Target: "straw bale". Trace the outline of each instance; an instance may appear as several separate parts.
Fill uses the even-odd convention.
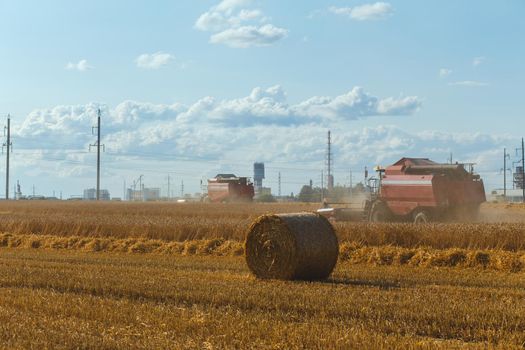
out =
[[[296,213],[290,214],[266,215],[259,217],[251,226],[245,242],[245,255],[248,266],[254,275],[260,278],[267,278],[287,280],[318,280],[327,278],[334,268],[338,258],[339,247],[337,237],[331,224],[326,218],[314,213]]]

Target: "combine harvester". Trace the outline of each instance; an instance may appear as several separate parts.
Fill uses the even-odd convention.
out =
[[[205,201],[218,203],[235,202],[249,202],[253,201],[254,193],[254,185],[249,181],[247,177],[238,177],[233,174],[218,174],[216,177],[208,180],[208,193]]]
[[[433,221],[441,222],[446,221],[473,221],[477,219],[481,203],[486,201],[485,192],[483,182],[479,175],[473,173],[473,164],[440,164],[425,158],[403,158],[385,169],[377,167],[378,177],[370,178],[367,185],[367,198],[356,207],[352,207],[349,203],[343,207],[331,207],[325,202],[324,207],[317,211],[322,215],[337,221],[352,221],[387,222],[392,221],[422,223]],[[464,166],[469,166],[468,172]]]

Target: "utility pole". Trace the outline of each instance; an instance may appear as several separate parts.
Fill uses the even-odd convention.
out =
[[[185,181],[181,180],[181,198],[184,198],[184,182]]]
[[[281,197],[281,172],[279,172],[278,175],[278,196]]]
[[[139,182],[140,199],[142,201],[144,201],[144,193],[143,188],[142,179],[144,175],[140,175],[138,180]]]
[[[10,127],[10,116],[8,113],[7,120],[7,126],[5,126],[4,131],[6,133],[6,137],[7,137],[6,141],[3,145],[2,150],[3,152],[3,147],[6,147],[6,182],[5,197],[7,201],[9,198],[9,181],[10,159],[10,155],[12,143],[11,144]]]
[[[525,149],[524,138],[522,138],[521,151],[521,159],[522,169],[521,173],[522,187],[522,196],[523,196],[522,200],[525,204]]]
[[[321,202],[325,201],[324,200],[324,173],[322,169],[321,171]]]
[[[506,176],[507,166],[507,158],[510,158],[510,155],[506,153],[506,148],[504,148],[504,165],[503,169],[504,175],[504,192],[503,197],[504,195],[504,199],[506,202],[507,192]]]
[[[97,148],[97,168],[96,201],[100,200],[100,156],[101,146],[103,146],[105,151],[105,145],[101,145],[100,141],[101,137],[101,112],[100,107],[97,111],[97,126],[93,126],[92,129],[92,133],[93,135],[96,128],[97,132],[97,140],[95,144],[90,144],[89,147],[90,151],[92,146]]]
[[[330,192],[333,188],[333,184],[332,163],[332,156],[331,141],[332,143],[331,136],[331,131],[328,131],[327,153],[327,188]]]

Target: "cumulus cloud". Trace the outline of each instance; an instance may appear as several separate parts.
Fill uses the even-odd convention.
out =
[[[441,68],[439,71],[439,76],[443,78],[448,76],[454,72],[450,69],[446,68]]]
[[[225,128],[263,126],[286,126],[314,124],[320,125],[335,121],[346,121],[375,116],[387,116],[410,115],[416,112],[421,106],[421,101],[417,96],[379,98],[357,87],[344,94],[335,97],[315,96],[296,104],[288,104],[287,93],[279,85],[268,88],[254,88],[248,96],[234,99],[218,100],[212,97],[205,97],[188,106],[177,103],[171,105],[155,104],[132,101],[125,101],[111,109],[107,106],[95,103],[73,106],[58,106],[47,109],[38,109],[31,112],[17,128],[17,136],[25,143],[34,148],[42,142],[50,148],[58,138],[63,143],[84,147],[92,141],[89,130],[97,115],[97,110],[101,108],[104,135],[129,145],[156,142],[151,140],[168,140],[176,135],[180,136],[180,130],[190,130],[193,125]],[[135,139],[140,135],[140,140]]]
[[[329,7],[329,11],[337,15],[341,15],[346,16],[354,20],[362,21],[371,20],[378,20],[385,19],[393,13],[393,8],[391,4],[384,2],[377,2],[370,4],[366,4],[354,7],[334,7],[336,6]]]
[[[459,161],[477,161],[479,170],[490,171],[499,167],[499,149],[512,143],[509,137],[476,133],[456,133],[432,131],[409,132],[396,126],[382,125],[356,129],[349,124],[352,120],[380,115],[391,116],[414,114],[421,106],[421,100],[415,96],[397,97],[377,97],[358,87],[337,96],[315,96],[298,103],[288,103],[287,93],[279,85],[268,88],[255,88],[245,97],[221,100],[211,97],[204,97],[189,105],[176,104],[156,104],[133,101],[125,101],[114,107],[93,103],[75,106],[61,106],[33,111],[21,122],[13,126],[13,136],[17,144],[17,152],[28,149],[29,153],[23,157],[13,157],[17,174],[51,179],[76,177],[73,181],[89,181],[93,180],[95,159],[88,146],[95,141],[90,128],[95,122],[98,107],[102,110],[102,141],[106,146],[103,168],[107,173],[105,179],[117,178],[114,189],[120,192],[123,176],[137,176],[138,169],[150,169],[149,179],[157,172],[164,174],[178,167],[193,181],[203,175],[210,176],[219,169],[250,174],[252,161],[261,160],[277,166],[313,169],[297,171],[298,182],[316,176],[323,165],[326,131],[331,128],[334,136],[334,156],[336,160],[336,173],[378,164],[387,165],[404,156],[429,157],[438,161],[445,161],[451,151]],[[182,161],[192,161],[192,166],[184,165]]]
[[[449,83],[449,85],[454,86],[477,87],[484,87],[489,86],[489,84],[485,82],[474,81],[470,80],[466,80],[464,81],[458,81]]]
[[[392,97],[381,99],[366,92],[360,87],[355,87],[346,94],[334,97],[313,97],[291,108],[298,115],[302,115],[310,117],[319,117],[329,119],[337,119],[354,120],[364,117],[384,115],[409,115],[415,113],[422,105],[421,100],[416,96],[397,98]]]
[[[247,48],[251,46],[267,46],[283,38],[287,35],[287,30],[276,27],[270,24],[267,24],[259,27],[255,26],[245,26],[228,29],[212,35],[209,42],[216,44],[223,44],[235,48]]]
[[[173,55],[159,51],[155,53],[151,54],[143,54],[139,56],[135,60],[137,67],[144,69],[150,69],[155,70],[167,65],[175,59]]]
[[[210,43],[217,44],[223,44],[235,48],[247,48],[253,46],[267,46],[276,42],[286,37],[288,30],[266,23],[268,19],[261,10],[257,9],[245,8],[251,5],[251,1],[247,0],[224,0],[206,12],[200,15],[194,25],[196,29],[213,33],[210,37]]]
[[[65,66],[65,69],[69,70],[73,70],[81,72],[84,72],[93,68],[88,62],[86,59],[82,59],[76,63],[70,62]]]

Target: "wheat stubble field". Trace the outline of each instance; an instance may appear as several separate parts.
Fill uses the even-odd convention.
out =
[[[422,226],[391,224],[337,223],[335,227],[341,243],[340,261],[329,280],[322,282],[260,281],[251,276],[244,262],[242,241],[249,223],[263,213],[315,210],[317,206],[304,204],[240,205],[27,202],[1,202],[0,210],[0,346],[4,348],[98,348],[102,349],[159,348],[227,349],[232,348],[319,348],[524,348],[525,341],[525,208],[517,206],[487,205],[483,207],[481,224],[437,224]]]

